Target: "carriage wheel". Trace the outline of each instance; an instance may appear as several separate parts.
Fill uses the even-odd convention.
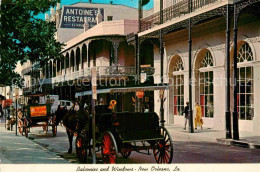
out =
[[[172,139],[168,131],[163,127],[159,127],[160,133],[164,138],[163,139],[158,141],[155,145],[155,149],[154,147],[153,152],[156,162],[162,164],[162,163],[166,164],[166,163],[168,164],[172,162],[173,154],[173,144]]]
[[[76,146],[75,144],[76,149],[76,153],[77,157],[81,163],[85,163],[87,159],[87,151],[86,138],[83,136],[79,134],[78,133],[76,140]]]
[[[25,137],[28,138],[28,133],[29,131],[28,127],[28,123],[25,119],[24,122],[24,127]]]
[[[54,138],[57,134],[57,125],[53,124],[52,126],[52,130],[53,136]]]
[[[115,164],[117,162],[118,152],[117,145],[113,135],[111,132],[106,132],[103,136],[103,138],[101,148],[102,158],[104,163],[107,164]]]
[[[21,120],[19,120],[18,123],[18,129],[20,134],[23,135],[23,124]]]
[[[121,154],[123,157],[124,158],[129,158],[131,154],[131,151],[123,151],[125,152],[121,152]]]

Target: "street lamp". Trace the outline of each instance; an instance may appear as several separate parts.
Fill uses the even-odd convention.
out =
[[[160,119],[161,126],[165,127],[164,126],[165,121],[164,118],[164,102],[166,99],[165,97],[164,99],[164,94],[165,90],[163,89],[161,90],[159,90],[159,95],[161,103],[160,108],[160,117],[161,121]]]

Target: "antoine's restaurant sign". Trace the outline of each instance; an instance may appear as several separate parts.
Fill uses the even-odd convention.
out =
[[[86,21],[87,19],[88,25],[89,23],[90,28],[96,25],[97,23],[96,17],[98,13],[98,8],[93,8],[75,7],[64,7],[62,19],[61,26],[61,28],[76,28],[83,29],[84,21],[84,17]],[[102,16],[104,16],[104,9],[100,9]]]

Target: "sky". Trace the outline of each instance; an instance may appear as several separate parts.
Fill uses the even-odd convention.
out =
[[[103,3],[110,4],[111,1],[113,1],[113,4],[119,4],[128,6],[137,8],[138,6],[138,0],[92,0],[92,3]],[[61,0],[61,6],[63,5],[67,5],[74,4],[80,2],[89,2],[89,0]],[[151,0],[148,4],[144,6],[144,9],[149,9],[153,8],[153,0]],[[39,18],[44,19],[44,14],[42,14],[38,16]]]
[[[113,4],[119,4],[126,5],[128,6],[137,8],[138,6],[138,0],[92,0],[92,3],[110,3],[110,1],[113,1]],[[89,2],[89,0],[61,0],[61,4],[67,5],[79,2]],[[145,7],[144,5],[144,9],[149,9],[153,7],[153,1],[151,0]]]

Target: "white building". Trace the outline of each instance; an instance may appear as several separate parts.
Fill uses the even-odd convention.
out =
[[[199,0],[193,1],[193,11],[189,12],[188,0],[170,0],[164,1],[163,20],[163,24],[159,24],[159,14],[160,4],[159,0],[155,0],[154,15],[142,19],[143,24],[142,31],[138,34],[140,39],[147,40],[142,42],[141,47],[151,46],[148,40],[155,39],[159,40],[159,31],[163,28],[164,36],[163,35],[164,48],[163,69],[164,83],[169,83],[169,90],[167,90],[167,98],[164,104],[165,112],[165,119],[167,124],[171,124],[184,125],[184,118],[182,114],[184,106],[189,99],[189,60],[188,31],[187,29],[189,18],[192,18],[194,25],[192,29],[192,77],[195,82],[192,85],[192,108],[194,111],[195,102],[199,102],[202,108],[204,123],[204,127],[216,130],[225,130],[226,88],[225,84],[226,66],[226,20],[224,16],[227,4],[230,4],[232,9],[233,1],[223,0],[213,0],[209,1]],[[260,78],[259,74],[260,70],[260,27],[259,12],[256,12],[259,7],[259,1],[242,1],[240,5],[243,9],[240,13],[238,21],[238,55],[237,59],[238,71],[238,91],[237,98],[239,118],[239,131],[248,131],[260,134],[260,96]],[[161,60],[159,47],[153,43],[154,51],[145,57],[153,59],[155,70],[155,83],[160,83],[161,69]],[[233,23],[231,29],[230,60],[231,58],[231,81],[233,72],[233,56],[234,52],[233,39]],[[160,111],[159,94],[156,90],[154,94],[155,110],[159,115]],[[232,85],[231,88],[230,100],[231,104],[231,113],[233,109],[233,103]],[[229,14],[233,17],[233,12]]]

